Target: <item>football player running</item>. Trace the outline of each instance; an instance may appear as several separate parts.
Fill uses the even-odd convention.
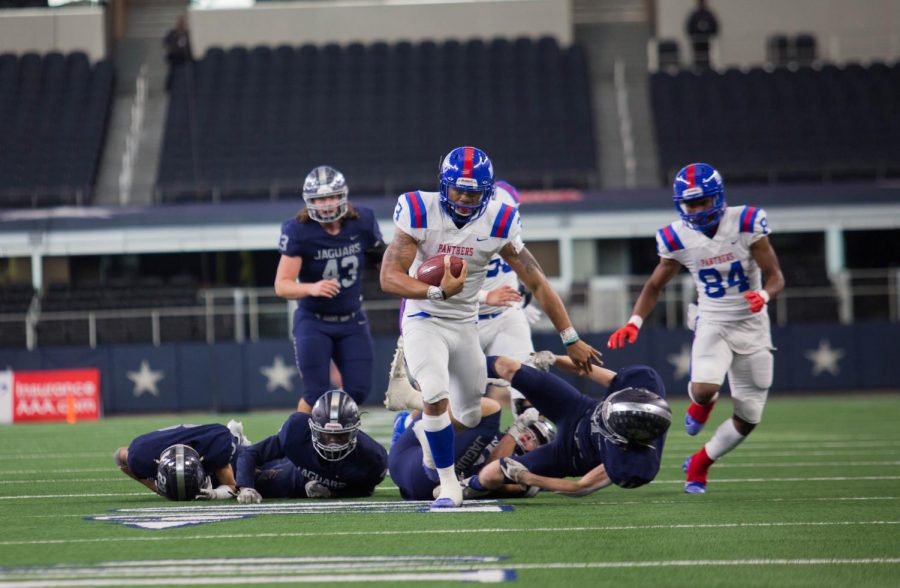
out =
[[[385,247],[374,213],[368,208],[353,206],[348,200],[348,188],[343,174],[328,165],[312,169],[305,179],[302,195],[307,207],[282,224],[279,250],[281,254],[274,284],[276,295],[289,300],[299,300],[293,323],[293,337],[297,367],[304,380],[304,394],[298,404],[298,411],[309,413],[316,400],[332,387],[330,369],[332,359],[341,375],[341,384],[357,403],[361,403],[370,391],[373,365],[373,345],[367,317],[361,308],[363,271],[366,257],[379,261]]]
[[[555,435],[555,429],[551,423],[539,419],[536,409],[527,410],[520,415],[504,434],[500,431],[501,405],[493,399],[481,398],[482,416],[480,423],[474,428],[454,427],[454,465],[457,478],[463,480],[478,473],[486,464],[501,457],[523,454],[552,440]],[[431,500],[439,479],[432,464],[423,464],[423,446],[427,444],[418,414],[409,417],[411,423],[391,446],[388,458],[390,476],[399,488],[401,497],[407,500]],[[522,496],[526,491],[514,484],[503,488],[502,496]],[[530,495],[537,493],[536,488]]]
[[[227,499],[236,497],[236,486],[233,466],[243,447],[251,443],[244,435],[241,423],[231,420],[227,426],[219,424],[195,425],[183,424],[161,429],[141,435],[134,439],[127,448],[121,447],[114,452],[114,461],[121,471],[160,495],[171,500],[218,499]]]
[[[533,405],[537,410],[555,423],[558,433],[553,441],[520,457],[500,459],[485,466],[478,475],[464,481],[470,490],[477,492],[489,491],[509,483],[551,491],[574,497],[584,496],[612,484],[625,488],[635,488],[651,482],[658,472],[667,430],[671,422],[671,412],[665,399],[666,392],[660,376],[651,367],[640,365],[630,366],[616,372],[595,365],[587,377],[607,388],[607,396],[601,401],[583,395],[558,376],[544,371],[554,364],[567,371],[578,371],[570,358],[542,351],[532,360],[536,368],[507,357],[487,357],[488,375],[510,381]]]
[[[699,314],[688,324],[694,331],[688,392],[692,401],[685,416],[685,427],[689,435],[697,435],[709,418],[724,379],[728,374],[734,414],[720,425],[711,439],[696,453],[685,460],[685,493],[697,494],[706,492],[708,470],[715,461],[735,448],[751,433],[760,421],[773,376],[773,355],[767,304],[784,289],[784,280],[776,254],[769,241],[770,230],[765,210],[749,206],[726,207],[723,179],[709,164],[693,163],[679,171],[674,182],[674,205],[681,219],[659,230],[656,237],[660,261],[639,295],[628,323],[610,336],[608,346],[613,349],[635,342],[644,319],[653,309],[664,286],[685,266],[692,275],[697,286]]]
[[[569,354],[577,368],[586,373],[590,371],[592,361],[599,361],[600,353],[579,338],[558,295],[554,292],[537,262],[524,245],[520,235],[520,221],[515,207],[492,200],[494,189],[494,172],[490,159],[482,150],[472,147],[459,147],[451,151],[441,162],[438,192],[414,191],[400,196],[394,214],[395,234],[383,257],[380,279],[383,291],[406,299],[402,322],[404,352],[410,375],[418,384],[424,400],[423,426],[427,440],[424,459],[433,461],[439,474],[441,490],[434,507],[459,507],[464,497],[454,471],[454,436],[448,410],[466,427],[476,427],[481,415],[480,399],[487,382],[477,328],[477,295],[483,284],[490,260],[498,253],[535,297],[559,332]],[[445,270],[440,286],[430,286],[412,277],[421,261],[440,254],[445,254]],[[455,278],[450,270],[450,255],[464,259],[460,275]]]
[[[289,473],[293,478],[298,472],[302,479],[293,483],[297,491],[293,497],[324,498],[338,498],[370,496],[386,474],[387,454],[383,447],[360,429],[360,418],[357,404],[344,390],[329,390],[316,401],[310,414],[299,412],[290,415],[276,434],[244,449],[236,462],[237,484],[239,488],[238,501],[243,504],[260,503],[264,494],[256,489],[256,472],[273,462],[287,458],[299,471]]]

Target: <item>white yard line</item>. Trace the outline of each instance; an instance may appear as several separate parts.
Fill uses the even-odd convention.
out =
[[[208,539],[244,539],[317,537],[338,536],[343,537],[360,536],[365,537],[380,536],[427,535],[485,534],[530,533],[538,532],[555,533],[589,533],[619,531],[647,531],[719,529],[737,529],[787,527],[832,527],[900,525],[900,520],[880,520],[876,521],[839,521],[728,523],[690,524],[619,525],[597,526],[524,528],[498,528],[430,529],[366,531],[332,531],[226,534],[192,535],[170,535],[150,534],[138,536],[71,539],[24,540],[20,541],[6,540],[0,542],[0,546],[48,545],[95,543],[111,543],[129,541],[163,541],[167,542],[184,541],[194,541]]]

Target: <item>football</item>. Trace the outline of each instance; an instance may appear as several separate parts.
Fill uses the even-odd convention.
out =
[[[416,274],[416,279],[433,286],[439,286],[444,274],[444,259],[445,255],[441,254],[426,259],[418,268]],[[450,263],[450,267],[453,277],[458,277],[462,270],[463,264],[463,260],[456,256],[451,256]]]

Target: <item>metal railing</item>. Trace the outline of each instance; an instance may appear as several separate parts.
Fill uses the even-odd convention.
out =
[[[155,345],[176,341],[239,342],[290,336],[296,302],[279,299],[270,288],[217,288],[198,291],[198,302],[195,306],[77,311],[41,311],[37,297],[26,313],[0,314],[0,346],[32,349],[47,345],[87,345],[91,347],[108,343],[151,343]],[[859,320],[877,320],[893,322],[900,321],[900,269],[848,271],[833,277],[830,286],[788,288],[769,306],[773,323],[780,326],[805,322],[837,322],[846,324]],[[583,331],[604,332],[615,328],[626,320],[646,278],[642,275],[597,279],[586,284],[573,284],[566,288],[559,288],[576,328]],[[684,326],[687,306],[695,299],[694,284],[685,273],[662,292],[656,308],[647,323],[672,329]],[[373,334],[394,334],[397,330],[398,299],[367,300],[363,306],[369,317]],[[532,328],[538,332],[554,331],[551,322],[545,316]]]

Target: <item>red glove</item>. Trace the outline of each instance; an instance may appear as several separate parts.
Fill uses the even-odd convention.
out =
[[[608,347],[611,349],[616,349],[624,347],[626,341],[629,343],[634,343],[638,337],[639,328],[634,324],[629,322],[624,326],[615,331],[608,340]]]
[[[768,301],[768,295],[761,294],[762,291],[751,291],[744,294],[744,298],[748,301],[750,311],[753,313],[757,313],[762,310]]]

